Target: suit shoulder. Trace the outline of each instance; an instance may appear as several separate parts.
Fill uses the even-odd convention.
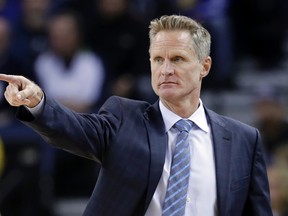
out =
[[[257,128],[235,119],[224,115],[219,114],[211,110],[207,109],[206,110],[209,120],[222,126],[230,129],[231,130],[243,130],[253,132],[251,131],[255,132],[256,129],[257,131]]]
[[[126,111],[131,110],[138,111],[142,110],[143,111],[147,109],[147,107],[151,106],[151,104],[145,101],[131,99],[118,96],[111,96],[106,100],[101,109],[105,108],[106,109],[110,109],[110,108],[114,109],[115,108],[123,110],[121,111]]]

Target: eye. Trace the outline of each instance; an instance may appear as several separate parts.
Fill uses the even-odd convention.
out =
[[[155,57],[154,60],[154,62],[158,63],[162,63],[163,62],[163,58],[162,58],[158,56],[159,57]]]
[[[184,60],[183,57],[179,56],[175,56],[172,60],[174,61],[172,62],[179,62]]]

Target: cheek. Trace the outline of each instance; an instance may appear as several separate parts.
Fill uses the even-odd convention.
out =
[[[156,73],[152,71],[151,74],[151,84],[154,90],[155,90],[157,85],[157,81],[158,81]]]
[[[190,84],[194,83],[199,82],[200,76],[192,71],[192,72],[190,71],[188,72],[187,72],[183,78],[184,81],[188,83],[192,83]]]
[[[193,68],[189,70],[185,70],[187,71],[185,79],[188,81],[189,80],[191,82],[196,83],[200,82],[203,78],[202,74],[201,76],[201,70],[200,72],[199,68]]]

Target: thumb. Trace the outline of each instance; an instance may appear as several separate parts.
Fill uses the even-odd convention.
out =
[[[24,90],[19,92],[16,94],[16,96],[17,100],[22,102],[20,103],[23,105],[28,105],[26,106],[30,105],[31,102],[30,99],[27,98],[30,97]]]
[[[19,91],[16,95],[17,99],[20,100],[24,100],[34,96],[35,93],[34,92],[32,87],[28,86],[25,87],[27,88],[23,88],[25,89]]]
[[[18,101],[23,104],[29,107],[33,107],[37,105],[41,100],[43,96],[43,92],[39,86],[33,83],[31,85],[27,85],[24,89],[17,92],[16,96]]]
[[[20,100],[24,100],[25,98],[22,93],[21,94],[20,92],[16,94],[17,99]]]

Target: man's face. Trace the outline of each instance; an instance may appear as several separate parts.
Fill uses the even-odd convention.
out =
[[[211,63],[210,57],[203,61],[204,63],[200,62],[195,53],[192,46],[192,41],[190,33],[187,31],[161,31],[151,40],[150,51],[150,59],[152,78],[152,86],[154,91],[161,99],[171,103],[176,103],[187,100],[191,101],[192,100],[198,99],[200,92],[202,78],[208,74]]]

